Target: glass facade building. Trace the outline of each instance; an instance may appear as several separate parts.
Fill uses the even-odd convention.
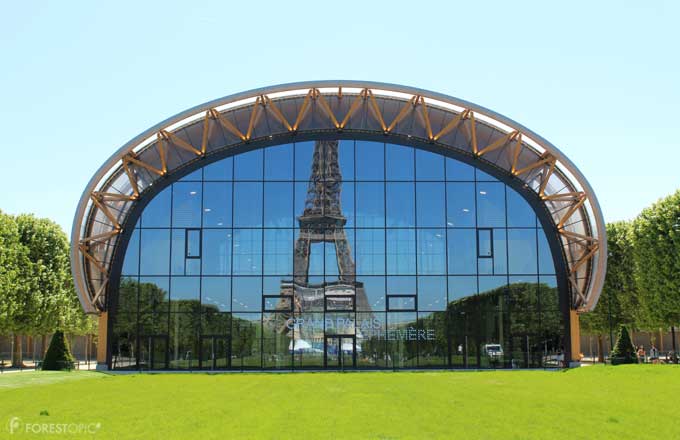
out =
[[[554,262],[545,236],[532,207],[512,188],[471,165],[414,147],[367,141],[344,140],[299,142],[266,147],[227,157],[191,172],[158,193],[143,210],[131,236],[124,259],[117,303],[112,311],[112,369],[302,369],[487,368],[537,367],[547,365],[564,351],[564,317],[560,310]]]
[[[85,312],[99,315],[98,368],[120,370],[278,370],[441,368],[528,368],[569,365],[579,360],[579,315],[595,308],[604,282],[607,252],[605,223],[594,193],[585,177],[558,148],[520,124],[480,106],[445,95],[409,87],[358,81],[322,81],[274,86],[241,93],[201,104],[151,127],[121,147],[93,175],[78,203],[72,228],[71,263],[75,288]]]

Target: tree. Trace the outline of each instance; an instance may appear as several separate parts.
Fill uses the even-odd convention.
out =
[[[613,325],[626,323],[631,324],[635,323],[639,327],[641,323],[648,321],[640,309],[639,304],[638,291],[634,276],[634,262],[632,238],[632,222],[621,221],[607,224],[607,241],[609,253],[607,263],[607,272],[601,296],[596,307],[592,312],[581,315],[581,326],[586,332],[598,334],[598,347],[600,362],[604,362],[603,335],[613,332]]]
[[[639,300],[648,324],[657,328],[662,327],[674,329],[680,322],[680,189],[673,194],[659,201],[643,211],[633,223],[633,243],[635,268],[634,275],[640,293]],[[673,350],[677,353],[674,336],[673,338]]]
[[[62,331],[58,330],[54,334],[44,359],[42,366],[42,370],[60,370],[71,369],[75,360],[71,352],[70,347]]]
[[[622,325],[621,324],[617,338],[617,341],[611,353],[611,361],[613,365],[624,364],[637,363],[637,358],[636,351],[626,326]]]

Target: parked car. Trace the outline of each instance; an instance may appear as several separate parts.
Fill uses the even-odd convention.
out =
[[[499,359],[503,357],[503,352],[502,348],[500,344],[485,344],[483,348],[483,353],[488,356],[492,359]]]

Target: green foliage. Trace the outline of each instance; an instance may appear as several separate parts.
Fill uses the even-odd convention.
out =
[[[626,326],[622,325],[619,329],[616,343],[611,353],[611,360],[613,365],[624,364],[637,363],[637,359],[636,350],[632,342],[630,335]]]
[[[635,269],[634,274],[636,283],[641,294],[639,296],[641,307],[645,312],[646,320],[652,325],[658,327],[668,327],[680,324],[680,189],[673,194],[659,201],[643,211],[633,223],[633,242]]]
[[[64,334],[60,329],[54,333],[42,365],[42,370],[62,370],[71,369],[75,359],[71,353],[69,345]]]
[[[624,323],[630,324],[635,323],[638,327],[642,326],[642,322],[649,321],[644,316],[639,306],[639,298],[634,276],[634,264],[631,222],[622,221],[607,224],[607,240],[609,256],[607,262],[607,272],[601,296],[594,311],[586,314],[581,315],[581,326],[585,332],[600,334],[608,333],[610,329],[610,316],[614,325]]]

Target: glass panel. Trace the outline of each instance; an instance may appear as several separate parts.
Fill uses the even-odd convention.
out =
[[[507,217],[508,227],[536,227],[536,217],[534,212],[528,202],[515,191],[509,188],[507,190]]]
[[[172,235],[172,242],[171,246],[172,250],[171,255],[171,275],[186,275],[186,257],[185,253],[186,245],[185,239],[186,239],[186,229],[173,229],[171,233]],[[196,262],[194,260],[190,263]]]
[[[359,286],[357,289],[357,294],[358,298],[356,307],[358,311],[384,311],[386,306],[385,291],[385,276],[362,276],[358,278]],[[366,297],[366,302],[361,299],[362,295]]]
[[[406,310],[404,311],[416,310],[416,296],[388,296],[388,310],[393,311]]]
[[[167,275],[170,268],[170,230],[158,230],[150,229],[141,231],[141,248],[140,259],[141,257],[140,272],[141,275]]]
[[[446,277],[442,276],[433,276],[422,277],[418,277],[418,310],[435,311],[446,310],[447,300],[447,284]]]
[[[493,229],[493,274],[507,274],[507,254],[506,229]]]
[[[469,165],[454,159],[450,158],[446,158],[446,179],[449,181],[469,181],[471,182],[475,180],[475,168]]]
[[[201,258],[201,229],[186,229],[186,258]]]
[[[356,141],[356,180],[384,180],[384,143],[361,141]]]
[[[306,181],[310,178],[312,171],[312,166],[314,146],[314,142],[297,142],[294,147],[295,153],[295,180]]]
[[[544,274],[555,274],[555,267],[553,261],[552,253],[550,251],[549,245],[544,231],[541,227],[537,230],[538,240],[538,251],[539,269],[539,273]]]
[[[388,367],[397,368],[412,368],[417,366],[417,351],[416,312],[387,312],[387,328],[386,332],[388,360]]]
[[[260,277],[233,277],[232,282],[232,311],[257,311],[261,309],[261,296],[262,286]]]
[[[416,273],[416,257],[415,230],[411,229],[387,229],[387,273],[397,275],[410,275]]]
[[[234,183],[234,225],[248,227],[262,227],[262,215],[263,187],[262,183]]]
[[[263,332],[262,336],[263,360],[263,368],[283,368],[287,369],[291,368],[292,360],[292,355],[289,349],[290,338],[287,334],[288,330],[286,327],[288,316],[284,314],[276,313],[268,313],[263,315]]]
[[[508,247],[509,253],[508,257],[509,265],[509,273],[514,274],[534,274],[538,272],[536,233],[536,229],[508,229]]]
[[[167,187],[154,197],[144,209],[142,216],[141,225],[143,227],[170,227],[170,206],[172,191],[172,187]]]
[[[264,227],[275,227],[279,228],[286,227],[293,227],[294,216],[293,215],[293,183],[274,183],[266,182],[264,188],[265,193],[264,218]]]
[[[188,174],[180,179],[179,180],[180,182],[191,181],[197,182],[202,180],[202,169],[198,169]]]
[[[415,185],[410,182],[408,183],[386,183],[386,193],[387,227],[415,227]]]
[[[234,176],[235,180],[262,180],[263,176],[263,149],[257,149],[249,152],[239,154],[234,157]]]
[[[448,229],[448,270],[450,274],[474,274],[478,271],[476,265],[477,259],[476,238],[474,229]]]
[[[445,190],[444,183],[419,183],[416,184],[416,201],[417,227],[443,227],[445,223],[446,208],[445,207]]]
[[[452,227],[475,227],[476,223],[475,210],[475,185],[472,181],[468,183],[448,183],[446,188],[447,196],[447,226]]]
[[[418,313],[417,333],[418,347],[418,365],[421,367],[445,367],[448,363],[448,347],[446,323],[446,313],[442,312],[426,313]]]
[[[163,312],[167,312],[169,303],[169,277],[141,277],[139,284],[139,308],[140,314],[145,314]]]
[[[445,172],[444,161],[444,156],[423,150],[416,149],[416,179],[420,181],[443,181]]]
[[[350,181],[354,180],[354,141],[348,140],[339,141],[338,152],[338,158],[340,169],[341,174],[343,181]]]
[[[492,229],[477,229],[478,241],[478,256],[483,258],[484,257],[493,257],[493,252]]]
[[[370,229],[356,229],[356,266],[357,274],[364,275],[377,275],[385,273],[385,231],[381,229],[374,230]]]
[[[505,186],[501,183],[477,183],[477,219],[479,227],[505,227]]]
[[[481,169],[476,169],[476,180],[482,182],[480,181],[491,182],[498,182],[498,179],[497,179],[489,174],[480,170]]]
[[[228,182],[221,182],[219,183],[204,183],[203,190],[203,227],[227,227],[231,226],[232,208],[232,184]]]
[[[172,302],[171,305],[171,312],[187,312],[196,310],[200,297],[200,277],[195,277],[171,277],[170,296]]]
[[[357,358],[357,363],[359,368],[383,368],[387,366],[386,342],[385,340],[386,320],[385,313],[356,313],[357,322],[356,326],[357,330],[356,346]]]
[[[345,227],[350,228],[355,226],[354,219],[355,197],[355,190],[354,183],[350,182],[343,182],[341,186],[341,191],[340,195],[341,201],[341,210],[346,220]]]
[[[231,279],[228,277],[203,277],[201,283],[201,301],[203,305],[203,311],[231,311]]]
[[[124,259],[122,271],[122,275],[137,275],[139,272],[139,257],[140,233],[138,229],[134,229],[132,233],[127,247],[126,252]]]
[[[233,232],[233,274],[238,275],[259,275],[262,271],[262,230],[254,229],[235,229]]]
[[[293,144],[287,144],[265,148],[265,180],[293,180]]]
[[[181,182],[173,184],[173,197],[172,222],[174,227],[201,227],[202,184],[199,182]]]
[[[448,276],[448,300],[451,302],[477,294],[477,277],[473,276]]]
[[[293,252],[294,248],[293,237],[293,229],[283,229],[279,230],[264,230],[264,274],[269,275],[289,275],[293,273]]]
[[[204,180],[209,181],[223,181],[232,180],[233,164],[233,157],[227,157],[229,158],[222,159],[206,166],[203,169]]]
[[[410,181],[414,180],[414,149],[410,147],[390,144],[386,144],[386,180],[399,180]]]
[[[446,273],[446,236],[444,230],[436,229],[419,229],[417,232],[417,245],[418,251],[417,258],[418,274],[423,275],[434,275]]]
[[[356,183],[356,223],[358,227],[384,227],[385,223],[385,190],[384,183]]]
[[[230,229],[205,229],[203,232],[203,242],[202,275],[229,275],[231,272],[231,262],[232,234]]]
[[[235,313],[232,317],[231,342],[232,345],[231,350],[232,358],[231,366],[235,369],[240,369],[261,368],[262,359],[261,356],[261,313]]]

